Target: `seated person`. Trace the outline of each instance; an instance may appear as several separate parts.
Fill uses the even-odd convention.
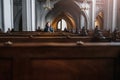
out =
[[[44,32],[54,32],[54,31],[50,23],[51,22],[47,22],[46,26],[45,27]]]
[[[94,31],[94,38],[97,39],[102,40],[100,39],[105,39],[105,38],[102,33],[102,32],[98,27],[97,25]]]
[[[37,32],[41,31],[40,27],[37,27],[39,28],[35,31],[39,31]]]
[[[97,25],[94,31],[94,33],[98,33],[100,30]]]
[[[11,33],[10,27],[9,29],[8,27],[7,33]]]
[[[119,31],[116,27],[115,29],[112,36],[113,40],[116,40],[120,38],[119,35]]]
[[[103,34],[102,33],[101,31],[98,27],[97,25],[94,31],[94,37],[99,37]]]
[[[67,28],[65,26],[64,31],[64,32],[68,32]]]

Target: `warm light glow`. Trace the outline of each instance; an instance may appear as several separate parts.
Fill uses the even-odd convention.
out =
[[[95,23],[95,28],[96,26],[100,27],[100,24],[98,20],[96,20]]]

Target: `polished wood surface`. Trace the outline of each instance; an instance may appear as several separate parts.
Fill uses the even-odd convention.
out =
[[[120,43],[85,43],[80,44],[80,42],[70,43],[49,42],[47,43],[24,43],[20,42],[22,43],[14,43],[10,45],[6,44],[0,43],[0,80],[119,80],[120,66],[119,61],[120,47]]]
[[[120,68],[120,43],[118,42],[91,42],[92,37],[90,36],[81,36],[77,34],[65,33],[58,32],[56,33],[33,32],[32,32],[13,32],[8,34],[4,33],[5,34],[0,34],[0,80],[119,80]]]

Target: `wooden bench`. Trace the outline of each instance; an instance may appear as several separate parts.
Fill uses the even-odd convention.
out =
[[[25,36],[21,37],[0,37],[0,43],[3,43],[9,41],[14,42],[12,43],[21,42],[25,43],[28,42],[78,42],[76,41],[90,42],[91,41],[91,37],[77,37],[63,36],[53,36],[45,37],[47,36],[41,37],[42,36],[36,37],[32,36],[26,37],[27,36],[23,37]]]
[[[120,80],[120,43],[85,43],[82,45],[74,43],[61,43],[49,42],[47,43],[17,43],[10,45],[5,45],[0,43],[0,80],[90,80]]]

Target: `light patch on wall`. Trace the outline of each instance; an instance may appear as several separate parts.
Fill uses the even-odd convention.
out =
[[[65,20],[63,19],[61,19],[58,23],[58,29],[61,29],[63,32],[66,27],[67,29],[67,24]]]

